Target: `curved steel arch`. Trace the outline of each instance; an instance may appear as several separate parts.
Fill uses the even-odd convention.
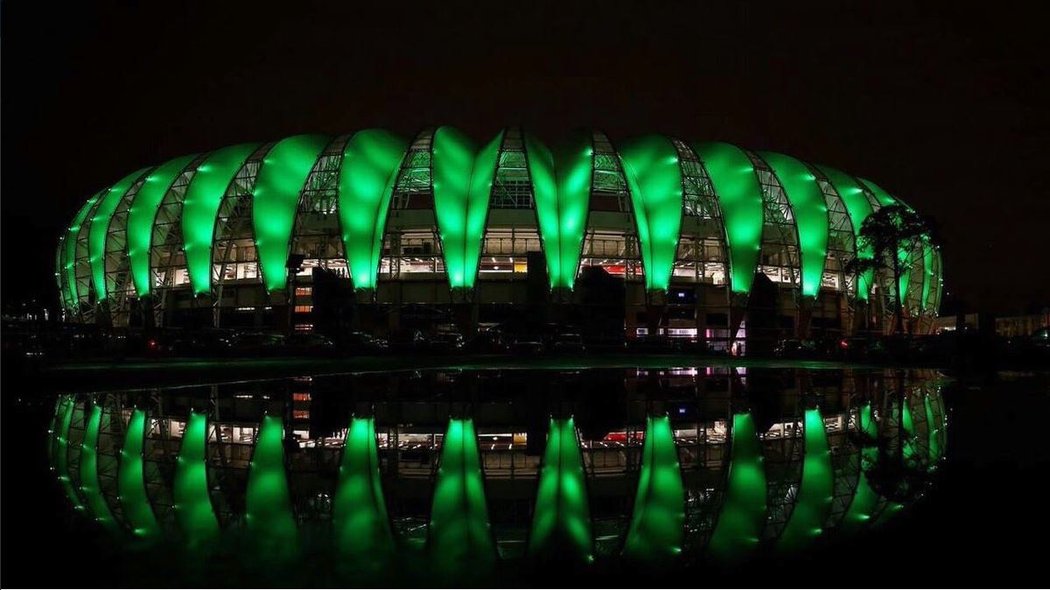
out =
[[[758,265],[763,228],[763,201],[760,187],[751,162],[746,153],[738,147],[722,142],[692,143],[693,149],[711,178],[723,216],[727,245],[730,274],[729,284],[732,292],[746,294],[750,292]]]
[[[864,220],[873,213],[874,209],[873,205],[869,200],[859,182],[849,175],[829,166],[815,165],[814,168],[824,175],[844,203],[852,224],[855,241],[855,247],[858,257],[870,259],[873,255],[870,245],[863,244],[860,240],[860,231]],[[873,271],[867,270],[859,276],[857,288],[857,297],[861,300],[868,300],[874,278]]]
[[[669,138],[657,135],[651,135],[629,141],[620,146],[619,153],[630,191],[642,257],[646,289],[650,291],[666,291],[669,285],[681,231],[683,185],[677,150]]]
[[[90,270],[88,240],[90,221],[102,197],[108,189],[102,189],[96,193],[84,206],[78,214],[74,224],[70,229],[69,239],[66,245],[66,259],[65,263],[71,304],[79,315],[81,307],[81,301],[89,298],[90,284]]]
[[[758,154],[770,167],[786,194],[792,210],[798,237],[798,243],[800,252],[801,290],[803,296],[815,297],[819,294],[827,255],[830,224],[825,199],[815,176],[807,168],[803,162],[789,156],[773,152],[758,152]]]
[[[338,213],[345,256],[355,289],[364,290],[376,287],[388,214],[396,181],[409,146],[408,142],[400,137],[381,129],[368,129],[357,132],[347,141],[343,150],[338,180]]]
[[[252,193],[252,225],[261,275],[268,292],[285,288],[287,281],[287,261],[300,198],[307,178],[331,137],[324,135],[299,135],[287,138],[276,143],[263,159]]]
[[[435,130],[431,144],[434,208],[450,287],[455,291],[472,289],[476,281],[492,186],[497,164],[497,158],[504,134],[502,130],[482,148],[476,150],[472,141],[453,127],[443,126]]]
[[[829,178],[818,167],[805,163],[815,178],[824,196],[829,225],[828,234],[828,259],[834,257],[838,263],[838,277],[848,298],[852,301],[853,298],[866,299],[867,293],[860,297],[860,289],[853,276],[845,271],[846,265],[858,256],[856,230],[847,206],[843,198]],[[825,263],[825,275],[829,271]]]
[[[126,226],[126,244],[132,279],[137,295],[141,297],[149,294],[151,290],[150,252],[152,244],[154,223],[163,199],[177,179],[198,156],[195,154],[174,158],[155,168],[146,178],[130,206]]]
[[[687,220],[692,219],[697,221],[695,226],[698,232],[692,236],[694,240],[707,240],[709,236],[703,233],[702,223],[709,218],[715,227],[714,238],[721,252],[719,259],[713,262],[722,268],[723,277],[729,278],[726,256],[728,251],[726,230],[724,218],[710,174],[695,151],[685,142],[676,138],[671,139],[677,151],[682,177],[683,205],[682,238],[686,236]],[[701,254],[695,263],[704,267],[699,276],[706,277],[708,260],[703,243],[696,247]],[[727,287],[730,282],[725,279]]]
[[[249,158],[259,147],[259,143],[247,143],[222,148],[211,153],[198,167],[186,190],[182,208],[181,225],[187,270],[194,292],[199,294],[210,291],[211,285],[213,240],[215,236],[216,218],[223,198],[238,172]]]
[[[107,192],[99,201],[91,220],[89,228],[89,258],[91,269],[92,284],[95,290],[96,300],[101,302],[108,297],[108,286],[105,279],[105,251],[110,222],[121,201],[139,184],[150,168],[143,168],[125,177],[109,188]]]
[[[589,135],[575,132],[565,144],[552,151],[532,134],[523,133],[524,147],[532,186],[538,227],[546,260],[549,285],[552,289],[562,288],[572,290],[580,263],[589,210],[594,152]]]

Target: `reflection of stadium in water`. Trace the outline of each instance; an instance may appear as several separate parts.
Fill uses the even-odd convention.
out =
[[[426,549],[439,565],[483,570],[500,559],[553,556],[585,562],[621,555],[646,560],[707,555],[722,559],[743,558],[758,547],[788,552],[806,548],[814,539],[882,522],[923,490],[945,449],[947,418],[936,375],[911,371],[899,385],[893,372],[850,370],[699,369],[574,371],[443,371],[350,375],[114,393],[62,395],[57,401],[49,449],[52,465],[72,504],[111,531],[126,538],[164,539],[207,551],[229,546],[228,538],[265,555],[291,555],[321,538],[344,561],[376,564],[398,552]]]

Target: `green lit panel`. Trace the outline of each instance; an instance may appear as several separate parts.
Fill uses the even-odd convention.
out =
[[[767,511],[766,477],[761,449],[754,420],[751,412],[734,414],[731,433],[730,463],[724,502],[713,531],[709,546],[713,555],[726,559],[741,559],[758,546]]]
[[[148,295],[151,289],[150,254],[154,222],[161,202],[175,180],[193,160],[197,155],[190,155],[172,159],[159,166],[147,175],[132,204],[128,214],[127,227],[127,252],[130,262],[130,268],[136,292],[141,297]]]
[[[584,134],[575,134],[567,145],[553,152],[533,135],[526,133],[524,139],[540,235],[547,264],[549,284],[553,288],[573,288],[580,259],[586,226],[592,177],[593,153],[590,138]]]
[[[823,532],[823,526],[830,513],[834,490],[834,476],[830,452],[822,416],[819,408],[806,409],[803,425],[804,452],[802,477],[796,497],[796,502],[779,542],[779,548],[790,550],[802,549]]]
[[[432,144],[433,191],[435,211],[449,283],[452,288],[473,288],[476,279],[480,257],[490,195],[500,148],[504,134],[503,130],[479,151],[475,151],[472,141],[453,127],[443,126],[434,133]]]
[[[879,451],[876,445],[878,434],[878,426],[874,418],[871,402],[864,404],[858,411],[858,421],[859,431],[863,436],[863,440],[860,450],[860,471],[857,487],[841,526],[846,530],[853,530],[869,522],[874,514],[878,509],[881,501],[879,496],[871,486],[866,473],[873,467],[878,458]]]
[[[626,142],[620,147],[619,152],[631,195],[647,289],[665,291],[669,286],[680,235],[683,203],[682,176],[676,149],[668,139],[661,136],[652,135]]]
[[[763,204],[761,187],[755,174],[751,160],[745,152],[733,145],[717,142],[693,143],[693,148],[709,175],[715,190],[725,226],[730,270],[730,286],[734,293],[749,293],[758,263],[763,226]]]
[[[402,138],[382,130],[371,129],[358,132],[348,141],[344,150],[339,181],[338,209],[346,258],[355,289],[374,289],[381,257],[384,230],[394,185],[400,165],[409,144]]]
[[[97,300],[101,301],[106,299],[108,295],[108,287],[105,280],[105,246],[111,218],[121,200],[137,181],[148,169],[141,169],[125,177],[108,189],[101,198],[91,220],[89,227],[89,257],[92,274],[92,278]]]
[[[63,267],[66,274],[67,297],[70,306],[75,308],[79,303],[79,295],[76,277],[76,256],[78,239],[86,224],[88,216],[106,190],[97,193],[88,200],[76,215],[73,223],[68,230],[65,240],[65,252],[63,262]]]
[[[856,239],[855,241],[859,258],[868,259],[872,258],[873,252],[869,244],[864,244],[860,237],[860,231],[864,220],[873,212],[872,207],[859,183],[851,176],[834,168],[823,166],[816,166],[827,178],[829,182],[842,199],[850,218]],[[868,270],[860,274],[857,292],[858,299],[867,300],[873,283],[873,270]]]
[[[54,264],[54,274],[58,291],[63,309],[71,308],[71,303],[68,298],[68,292],[65,286],[64,257],[65,249],[64,247],[66,238],[64,234],[59,237]]]
[[[471,573],[478,574],[490,571],[495,563],[497,552],[489,521],[478,447],[473,421],[468,419],[451,419],[443,441],[439,467],[435,485],[427,543],[435,570],[447,576],[457,576]]]
[[[803,162],[786,155],[770,152],[759,152],[760,156],[771,168],[784,189],[793,212],[798,232],[801,255],[802,295],[816,298],[820,289],[827,255],[829,231],[828,213],[825,198],[816,178]]]
[[[102,407],[92,402],[87,419],[85,433],[82,443],[79,467],[80,471],[80,491],[85,501],[85,505],[92,516],[107,529],[116,530],[116,524],[109,506],[102,491],[99,479],[98,464],[98,442],[102,416]]]
[[[549,431],[541,469],[536,502],[527,550],[530,555],[556,556],[580,563],[590,563],[593,559],[593,539],[582,459],[573,418],[550,421]]]
[[[287,280],[287,265],[291,238],[298,209],[300,195],[311,170],[330,139],[323,135],[300,135],[287,138],[275,144],[264,158],[253,190],[252,211],[254,234],[263,281],[268,291],[285,288]]]
[[[931,315],[936,316],[937,310],[933,305],[934,302],[932,297],[935,293],[935,285],[938,280],[938,274],[937,257],[935,247],[927,241],[923,245],[923,268],[922,297],[920,303],[920,311]]]
[[[194,292],[198,294],[209,292],[211,287],[212,259],[212,242],[214,235],[217,214],[223,198],[230,184],[247,159],[260,145],[252,143],[225,147],[210,154],[198,167],[187,189],[183,203],[182,220],[182,231],[187,269]]]
[[[904,440],[900,443],[904,445],[903,452],[904,460],[909,466],[913,466],[923,458],[918,456],[918,447],[913,414],[911,407],[911,401],[912,397],[908,396],[902,405],[901,419],[904,432]],[[894,408],[897,406],[894,402]]]
[[[928,470],[933,471],[943,455],[943,449],[941,445],[941,435],[943,428],[943,423],[935,411],[934,406],[929,395],[923,396],[925,415],[926,413],[928,444]]]
[[[870,402],[862,406],[858,414],[861,432],[867,437],[872,440],[876,439],[878,435],[877,424],[874,418],[872,407]]]
[[[854,530],[870,521],[879,504],[879,496],[871,486],[866,474],[863,470],[859,476],[857,486],[847,512],[842,522],[842,529],[848,531]]]
[[[382,490],[374,421],[372,417],[363,418],[355,417],[350,420],[340,469],[338,486],[333,501],[333,525],[339,559],[349,561],[356,572],[364,568],[376,571],[393,556],[395,544]]]
[[[295,553],[297,548],[296,518],[293,512],[284,459],[284,429],[281,417],[267,415],[263,417],[249,468],[245,509],[245,519],[248,532],[261,556],[268,558],[286,557]]]
[[[938,314],[942,302],[944,278],[943,259],[939,248],[936,252],[937,269],[937,281],[935,287],[935,302],[933,308]]]
[[[118,492],[123,514],[136,536],[143,537],[153,537],[160,533],[160,529],[146,492],[143,463],[144,441],[148,428],[145,410],[135,408],[128,423],[118,471]]]
[[[201,548],[217,540],[219,533],[219,524],[210,498],[206,459],[207,433],[207,419],[204,413],[191,412],[186,424],[181,445],[177,459],[173,485],[173,495],[176,520],[191,549]]]
[[[905,249],[898,249],[898,259],[902,266],[902,271],[898,286],[900,293],[900,301],[902,305],[906,304],[909,287],[911,268],[910,253]],[[908,209],[912,208],[891,195],[873,182],[862,178],[858,179],[875,197],[882,207],[897,205],[901,205]]]
[[[627,532],[623,555],[629,559],[652,562],[670,559],[681,553],[684,536],[685,504],[685,493],[678,460],[678,453],[669,418],[664,416],[648,417],[643,449],[641,469],[630,526]]]
[[[69,466],[68,454],[70,449],[69,440],[69,434],[76,404],[74,396],[66,395],[59,398],[56,426],[52,444],[53,464],[56,475],[67,497],[75,509],[83,510],[84,506],[77,490],[72,481]]]

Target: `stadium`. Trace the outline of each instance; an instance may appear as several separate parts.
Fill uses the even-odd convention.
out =
[[[863,220],[881,207],[903,203],[873,182],[778,153],[747,150],[727,143],[686,141],[656,134],[615,142],[599,131],[579,131],[550,146],[526,131],[508,127],[483,144],[450,127],[424,130],[410,140],[377,128],[340,136],[300,135],[269,143],[246,143],[177,158],[136,171],[89,197],[58,241],[55,273],[66,320],[112,327],[213,327],[309,331],[334,325],[381,334],[451,325],[465,334],[529,317],[553,324],[573,323],[589,334],[614,332],[625,338],[656,336],[702,341],[717,349],[754,337],[842,337],[891,331],[896,287],[888,273],[848,274],[846,264],[865,253],[856,240]],[[928,333],[941,296],[941,255],[928,241],[900,254],[906,272],[900,281],[907,325],[913,333]]]

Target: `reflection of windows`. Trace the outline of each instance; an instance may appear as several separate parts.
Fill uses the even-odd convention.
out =
[[[295,313],[308,313],[312,312],[313,306],[311,305],[296,305],[294,309]]]
[[[295,288],[295,296],[312,296],[312,287],[308,286],[300,286]]]
[[[308,392],[294,392],[292,398],[293,396],[293,401],[311,401],[311,394]]]

